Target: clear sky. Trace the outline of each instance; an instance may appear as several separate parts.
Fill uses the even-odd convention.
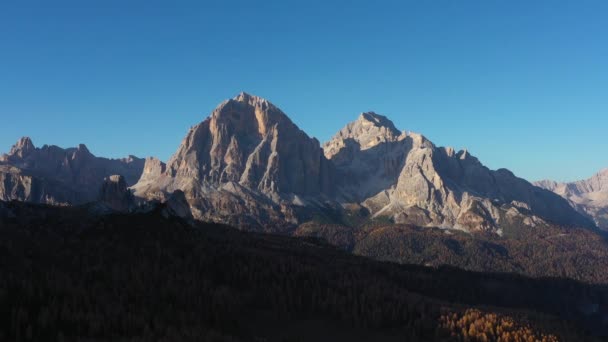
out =
[[[437,145],[467,148],[491,169],[504,167],[529,180],[548,178],[566,180],[585,178],[608,165],[608,1],[465,0],[367,1],[305,1],[61,1],[7,1],[0,1],[0,151],[7,151],[20,136],[29,135],[37,146],[53,144],[65,147],[85,143],[94,154],[111,157],[155,155],[166,161],[176,149],[189,127],[203,120],[219,102],[245,91],[268,99],[284,110],[301,129],[323,142],[360,113],[372,110],[390,117],[399,129],[423,133]]]

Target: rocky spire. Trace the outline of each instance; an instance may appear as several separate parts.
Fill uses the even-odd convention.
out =
[[[36,149],[32,141],[29,137],[22,137],[13,145],[9,153],[9,156],[17,156],[21,158],[22,158],[28,154],[32,151]]]
[[[101,187],[99,197],[99,201],[116,211],[125,212],[131,210],[134,205],[133,197],[130,191],[127,187],[127,184],[124,177],[120,175],[112,175],[105,178]]]

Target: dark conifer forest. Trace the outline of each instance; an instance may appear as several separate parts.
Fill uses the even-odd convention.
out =
[[[445,266],[430,267],[382,262],[352,255],[315,238],[296,238],[240,232],[227,226],[199,223],[193,226],[180,219],[168,216],[160,209],[144,214],[91,215],[91,208],[73,207],[61,208],[12,202],[4,205],[11,208],[12,215],[4,215],[0,227],[0,341],[487,341],[600,341],[608,337],[608,287],[573,280],[553,278],[530,278],[514,274],[478,273]]]

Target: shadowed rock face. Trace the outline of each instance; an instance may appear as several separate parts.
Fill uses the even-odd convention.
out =
[[[130,191],[127,187],[127,184],[123,176],[119,175],[113,175],[105,178],[100,191],[98,202],[105,204],[112,210],[122,212],[128,212],[135,207],[133,197]]]
[[[536,217],[566,225],[593,226],[590,222],[573,210],[564,200],[545,190],[536,187],[524,180],[516,177],[509,171],[504,169],[493,171],[484,166],[466,151],[455,152],[452,148],[437,147],[420,134],[399,132],[386,117],[373,113],[364,113],[355,121],[349,124],[335,135],[324,147],[325,156],[335,164],[337,172],[338,188],[339,200],[343,202],[358,203],[365,207],[375,216],[387,216],[399,223],[457,228],[469,231],[480,230],[493,230],[500,233],[500,227],[515,218]],[[531,225],[535,220],[527,220]]]
[[[220,104],[207,119],[190,129],[179,148],[166,165],[166,170],[156,167],[154,177],[150,173],[133,187],[137,196],[147,198],[162,199],[175,190],[182,190],[193,209],[194,218],[221,221],[248,227],[267,228],[296,224],[296,220],[293,207],[326,198],[332,194],[331,167],[325,158],[317,140],[309,137],[302,131],[278,108],[266,100],[242,92],[237,96]]]
[[[539,181],[535,183],[538,186],[554,192],[569,201],[571,205],[581,213],[592,219],[600,229],[608,230],[608,169],[605,169],[588,179],[569,183],[560,183],[548,180]]]
[[[392,122],[385,117],[372,112],[361,114],[357,120],[347,125],[335,135],[333,139],[323,145],[324,155],[333,162],[340,175],[337,180],[342,180],[339,187],[338,200],[348,202],[360,202],[395,185],[398,177],[405,163],[407,153],[412,147],[412,138],[402,133],[395,128]]]
[[[140,177],[144,164],[144,160],[131,156],[121,159],[109,159],[97,157],[90,153],[86,146],[82,144],[75,148],[64,149],[57,146],[45,146],[36,149],[30,138],[23,137],[11,149],[9,153],[0,156],[0,200],[17,200],[37,203],[60,204],[80,204],[96,200],[105,177],[115,174],[123,175],[127,185],[134,184]]]
[[[4,165],[0,164],[0,200],[6,201],[16,200],[37,203],[43,203],[55,205],[66,205],[73,203],[81,202],[82,200],[78,193],[65,186],[63,183],[55,180],[34,176],[26,171],[9,165]]]

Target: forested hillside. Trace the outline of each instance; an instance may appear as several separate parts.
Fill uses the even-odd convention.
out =
[[[515,336],[549,341],[562,340],[600,339],[607,334],[605,323],[608,298],[606,286],[588,285],[571,280],[535,279],[505,274],[474,273],[446,267],[438,268],[387,263],[354,256],[312,238],[301,239],[241,232],[224,226],[203,223],[193,227],[178,219],[169,217],[161,209],[145,214],[96,216],[90,214],[91,208],[58,208],[12,203],[5,205],[0,224],[0,341],[56,340],[123,341],[193,341],[208,340],[231,341],[337,341],[468,340]]]

